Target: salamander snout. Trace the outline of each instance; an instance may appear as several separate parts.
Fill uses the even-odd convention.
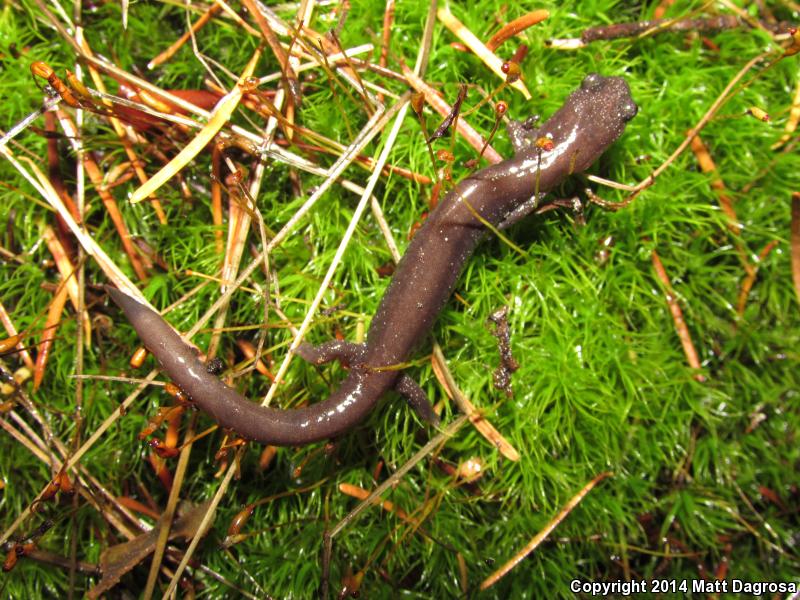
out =
[[[607,108],[608,113],[612,114],[616,111],[616,117],[623,122],[627,122],[637,115],[638,107],[631,97],[630,89],[626,81],[619,77],[605,77],[596,73],[591,73],[584,78],[581,84],[581,90],[589,97],[594,98],[595,102],[604,104]]]

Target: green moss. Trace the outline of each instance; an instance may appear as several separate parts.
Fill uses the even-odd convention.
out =
[[[696,579],[729,561],[728,577],[766,582],[796,580],[797,472],[798,307],[790,279],[789,196],[800,187],[798,154],[769,150],[782,132],[797,76],[796,58],[782,61],[735,96],[702,132],[744,228],[736,240],[706,176],[688,151],[627,209],[612,213],[589,204],[581,218],[561,212],[528,219],[507,232],[524,256],[496,238],[486,241],[467,265],[456,293],[433,329],[459,386],[521,455],[520,462],[509,462],[469,426],[438,451],[438,459],[454,467],[472,457],[482,461],[485,473],[474,488],[459,486],[429,458],[414,467],[386,497],[405,511],[425,518],[419,530],[380,508],[368,510],[335,539],[331,579],[336,590],[345,571],[365,569],[365,597],[451,597],[459,594],[459,553],[467,566],[470,591],[539,532],[586,483],[604,470],[615,473],[589,493],[540,548],[482,597],[571,597],[569,581],[635,578]],[[360,427],[337,440],[332,454],[317,446],[280,450],[267,473],[257,470],[258,446],[247,449],[241,474],[222,501],[216,523],[194,558],[256,595],[309,598],[320,585],[322,535],[357,505],[337,488],[343,482],[373,489],[377,463],[383,464],[378,481],[403,464],[431,435],[393,394]],[[696,35],[674,34],[596,43],[574,53],[545,49],[545,39],[577,36],[585,26],[651,17],[652,6],[598,0],[551,7],[551,18],[521,35],[531,49],[523,68],[532,99],[502,91],[513,118],[551,114],[589,71],[626,76],[641,112],[591,172],[629,184],[641,180],[668,157],[748,58],[759,54],[770,40],[744,28],[709,36],[720,50],[710,51]],[[183,174],[193,187],[190,201],[172,184],[159,191],[171,224],[161,227],[150,207],[125,202],[134,182],[112,189],[128,225],[166,261],[168,272],[155,269],[144,291],[156,306],[166,307],[201,282],[186,270],[215,276],[219,265],[208,199],[210,159],[206,152]],[[57,276],[40,233],[55,220],[9,163],[2,161],[2,247],[22,259],[0,262],[0,299],[19,330],[31,330],[30,344],[37,342]],[[335,186],[270,257],[285,315],[299,325],[326,272],[358,199]],[[376,273],[391,257],[375,220],[367,213],[357,228],[322,308],[339,308],[316,318],[308,339],[318,342],[339,334],[350,340],[375,311],[388,281]],[[148,449],[136,436],[167,398],[154,386],[93,447],[80,463],[112,493],[165,507],[167,494],[147,461]],[[8,129],[41,102],[27,67],[44,59],[60,73],[74,61],[70,46],[44,25],[37,8],[1,12],[3,128]],[[83,15],[91,47],[129,70],[141,69],[185,30],[186,13],[172,4],[132,3],[127,30],[122,29],[119,3],[106,3]],[[68,557],[74,539],[79,560],[97,562],[102,551],[122,537],[82,498],[47,504],[42,514],[26,521],[18,534],[33,532],[47,514],[56,521],[39,546]],[[74,434],[76,323],[69,304],[40,391],[24,390],[65,444]],[[83,356],[85,374],[134,374],[126,362],[139,340],[115,308],[104,304],[96,285],[108,281],[94,262],[85,262],[95,334]],[[297,122],[344,144],[368,121],[364,110],[336,87],[336,99],[321,72],[308,88]],[[469,106],[498,83],[476,58],[450,46],[454,36],[437,25],[426,80],[452,100],[460,83],[470,84]],[[4,433],[2,524],[7,528],[50,480],[50,470]],[[296,197],[287,167],[272,161],[257,201],[267,227],[278,232],[321,180],[299,173],[301,194]],[[430,189],[392,174],[375,191],[400,246],[426,206]],[[229,19],[217,20],[196,35],[203,55],[238,74],[258,44]],[[24,559],[2,582],[7,596],[62,595],[69,587],[68,572]],[[295,360],[275,401],[286,406],[323,397],[343,375],[339,367],[313,369]],[[218,432],[195,443],[181,496],[199,504],[219,486],[214,456],[223,435]],[[513,376],[513,398],[493,389],[491,373],[500,359],[485,318],[509,304],[512,346],[521,367]],[[90,380],[84,384],[83,440],[115,411],[132,387],[115,381]],[[650,256],[656,251],[665,266],[708,380],[700,384],[688,366]],[[427,9],[419,3],[398,2],[391,53],[413,66]],[[145,76],[165,88],[200,88],[208,74],[187,45],[171,61]],[[341,38],[345,48],[380,38],[383,2],[353,2]],[[418,122],[408,116],[391,156],[391,163],[429,175],[433,172]],[[86,217],[93,236],[130,277],[134,273],[91,185]],[[111,129],[90,117],[84,140],[107,169],[126,158]],[[218,548],[231,518],[247,503],[289,490],[298,492],[258,507],[243,531],[251,535],[227,553]],[[453,8],[456,15],[483,40],[493,33],[502,2]],[[735,310],[744,274],[736,244],[752,259],[771,241],[778,244],[762,262],[742,317]],[[219,294],[210,284],[167,317],[181,330],[190,328]],[[238,292],[230,306],[227,327],[261,324],[263,308],[250,293]],[[271,310],[265,343],[279,363],[291,338],[286,324]],[[426,341],[410,371],[436,402],[445,397],[426,360]],[[44,160],[45,139],[33,128],[18,136],[21,147]],[[233,593],[221,583],[195,571],[197,590],[213,598]],[[236,364],[235,336],[256,340],[255,330],[224,334],[220,355]],[[242,377],[235,384],[252,398],[263,396],[269,384],[263,377]],[[475,152],[459,139],[452,178],[461,178]],[[74,156],[62,139],[64,180],[74,191]],[[137,593],[146,574],[146,561],[121,583]],[[494,122],[486,106],[469,121],[485,134]],[[313,27],[322,32],[332,24],[330,8],[320,7]],[[743,114],[754,104],[774,115],[768,125]],[[576,179],[558,191],[564,198],[580,192],[587,182]],[[267,50],[256,72],[266,75],[278,66]],[[352,166],[344,176],[363,185],[366,171]],[[79,574],[75,592],[82,595],[95,581]],[[493,145],[507,157],[511,146],[501,132]],[[683,15],[696,7],[681,1],[668,15]],[[399,95],[404,86],[366,74]],[[17,355],[2,357],[6,370],[19,367]],[[208,416],[198,414],[198,431],[212,425]],[[501,19],[518,17],[522,9],[512,5]],[[195,339],[202,348],[211,337],[207,328]],[[602,196],[618,200],[622,193],[599,188]],[[603,261],[599,255],[607,238],[614,240]],[[326,167],[334,158],[308,154]],[[264,286],[266,277],[258,271],[252,282]],[[363,154],[377,156],[376,141]],[[232,77],[215,70],[226,86]],[[778,18],[791,17],[776,4]],[[515,41],[500,50],[510,56]],[[447,420],[458,411],[447,404]]]

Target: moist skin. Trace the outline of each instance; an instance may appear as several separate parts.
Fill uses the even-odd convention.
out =
[[[253,403],[209,373],[192,348],[155,312],[116,288],[106,288],[114,301],[119,305],[150,352],[157,358],[166,373],[193,401],[223,427],[231,429],[244,438],[266,444],[297,446],[335,437],[362,421],[385,392],[393,388],[405,397],[422,418],[435,422],[436,418],[422,389],[407,375],[391,367],[406,361],[414,348],[424,339],[453,289],[464,264],[487,230],[474,213],[498,228],[505,228],[537,208],[542,197],[570,174],[584,171],[623,133],[626,123],[638,112],[625,80],[591,73],[547,122],[535,129],[514,121],[507,128],[516,153],[513,157],[469,175],[447,194],[416,234],[399,264],[371,323],[365,345],[334,341],[314,347],[304,343],[295,352],[315,365],[338,360],[350,365],[350,372],[339,388],[322,402],[298,409],[274,409]],[[542,149],[544,137],[553,143],[551,149]]]

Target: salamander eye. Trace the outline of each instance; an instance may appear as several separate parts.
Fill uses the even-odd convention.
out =
[[[225,365],[221,359],[216,357],[209,360],[206,364],[206,370],[209,374],[214,375],[219,375],[225,370]]]
[[[585,90],[589,90],[597,88],[602,82],[604,78],[600,75],[596,73],[591,73],[586,76],[583,80],[581,84],[581,88]]]
[[[632,100],[628,100],[620,106],[619,114],[622,119],[627,122],[631,120],[638,112],[638,106]]]

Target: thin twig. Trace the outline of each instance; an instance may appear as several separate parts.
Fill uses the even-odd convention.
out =
[[[627,206],[645,189],[654,184],[656,179],[676,160],[691,143],[695,136],[698,135],[724,105],[736,95],[730,92],[748,72],[757,64],[771,54],[771,52],[765,52],[749,60],[730,81],[695,126],[688,131],[685,138],[667,159],[647,177],[632,188],[632,193],[621,201],[617,202],[609,202],[601,199],[588,190],[590,201],[611,210],[618,210]]]
[[[506,575],[518,564],[539,546],[552,532],[572,511],[595,486],[604,479],[613,475],[611,472],[603,472],[596,476],[583,487],[576,495],[571,498],[559,513],[510,560],[483,581],[480,585],[480,590],[486,590]]]

